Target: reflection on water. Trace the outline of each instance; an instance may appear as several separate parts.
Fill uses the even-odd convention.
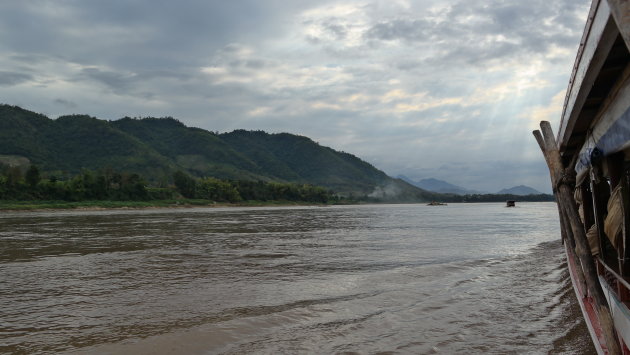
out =
[[[384,352],[407,353],[591,353],[592,349],[566,271],[559,237],[556,207],[550,203],[524,203],[515,208],[504,208],[502,204],[454,204],[439,208],[420,205],[393,205],[326,207],[191,209],[129,211],[0,213],[0,352],[17,353],[295,353]]]

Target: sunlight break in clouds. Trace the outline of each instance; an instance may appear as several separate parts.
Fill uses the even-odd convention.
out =
[[[303,26],[301,30],[302,36],[309,42],[314,44],[323,43],[335,43],[335,45],[343,48],[359,46],[363,44],[362,37],[363,33],[367,30],[369,24],[364,9],[365,3],[345,3],[343,4],[331,4],[316,8],[309,9],[301,14],[301,22]]]
[[[531,130],[539,129],[539,125],[540,121],[549,121],[552,125],[552,127],[557,127],[560,121],[561,115],[563,108],[566,92],[565,88],[552,97],[548,105],[544,106],[537,106],[533,107],[528,111],[524,112],[521,118],[529,120]]]

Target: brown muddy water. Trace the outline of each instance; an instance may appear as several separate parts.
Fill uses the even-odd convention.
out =
[[[0,212],[0,353],[27,354],[73,353],[78,354],[332,354],[336,353],[457,354],[559,354],[588,354],[594,352],[572,290],[559,237],[556,205],[552,203],[519,203],[515,209],[489,204],[451,204],[447,206],[401,205],[265,208],[214,208],[124,211]]]

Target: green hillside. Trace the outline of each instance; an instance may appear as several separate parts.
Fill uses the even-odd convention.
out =
[[[261,170],[247,157],[236,151],[213,133],[197,128],[191,128],[172,118],[150,118],[138,119],[125,118],[110,122],[111,126],[135,138],[165,157],[177,167],[197,176],[210,176],[222,179],[267,180],[265,172]]]
[[[376,186],[384,184],[391,180],[386,174],[369,164],[350,154],[338,152],[327,147],[323,147],[306,137],[293,135],[285,133],[275,134],[270,134],[260,131],[250,131],[239,130],[219,135],[234,148],[250,158],[265,171],[273,172],[274,177],[287,181],[306,182],[316,185],[333,187],[341,191],[359,191],[365,194],[372,192]]]
[[[125,118],[114,121],[107,121],[84,115],[63,116],[53,120],[45,116],[14,106],[0,105],[0,162],[9,165],[13,161],[23,162],[27,159],[45,172],[75,174],[86,168],[94,170],[111,168],[141,174],[151,181],[170,181],[175,170],[183,170],[196,177],[213,177],[221,179],[305,183],[326,187],[344,195],[362,196],[371,195],[375,201],[423,201],[435,199],[439,195],[416,188],[400,180],[390,178],[383,172],[353,155],[322,146],[306,137],[285,133],[271,134],[261,131],[236,130],[230,133],[216,134],[202,129],[188,127],[173,118],[149,118],[139,119]]]

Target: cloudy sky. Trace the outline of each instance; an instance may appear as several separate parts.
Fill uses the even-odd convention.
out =
[[[184,1],[128,0],[93,1],[79,0],[39,1],[0,1],[0,102],[16,105],[53,117],[80,112],[108,120],[124,117],[172,116],[189,125],[222,132],[240,128],[301,134],[329,147],[355,154],[392,176],[403,174],[414,179],[434,177],[468,188],[493,192],[522,183],[550,193],[547,169],[530,131],[544,118],[557,127],[569,77],[590,4],[589,0],[316,0],[188,0]]]

